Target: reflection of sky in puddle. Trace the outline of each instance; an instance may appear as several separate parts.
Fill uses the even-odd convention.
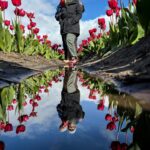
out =
[[[26,127],[26,132],[18,135],[14,131],[10,133],[1,133],[1,140],[5,142],[6,146],[6,150],[34,150],[32,149],[41,150],[63,150],[61,149],[70,150],[85,149],[89,150],[93,149],[96,150],[100,149],[104,150],[108,150],[112,141],[116,139],[116,131],[112,132],[106,130],[106,126],[108,122],[105,121],[105,114],[109,111],[105,108],[104,112],[97,110],[97,105],[99,98],[96,100],[89,100],[88,96],[89,94],[89,90],[81,86],[80,82],[78,85],[80,90],[81,98],[81,103],[83,110],[85,113],[85,117],[82,122],[78,124],[76,133],[72,135],[67,132],[61,134],[58,129],[61,121],[58,115],[56,107],[59,103],[61,99],[62,81],[58,83],[54,83],[52,88],[50,88],[49,94],[41,94],[43,100],[39,102],[39,106],[37,110],[38,113],[36,118],[32,118],[27,122],[25,123]],[[13,125],[15,129],[18,124],[20,123],[17,121],[18,115],[14,113],[10,113],[10,121]],[[31,108],[29,104],[25,109],[25,113],[28,114],[31,112]],[[122,137],[122,134],[119,138],[120,141],[125,142],[125,133]],[[105,104],[106,107],[108,107],[108,100]],[[131,136],[128,140],[131,142]]]

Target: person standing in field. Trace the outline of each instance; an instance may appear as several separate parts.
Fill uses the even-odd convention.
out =
[[[81,1],[79,0],[60,0],[60,2],[57,8],[57,11],[55,15],[56,20],[59,21],[60,26],[60,30],[62,37],[63,45],[65,52],[65,58],[64,62],[67,63],[71,63],[76,64],[78,60],[77,51],[77,39],[80,34],[80,27],[79,23],[81,18],[82,18],[82,14],[84,11],[84,7]]]

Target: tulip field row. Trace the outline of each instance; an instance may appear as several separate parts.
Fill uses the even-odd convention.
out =
[[[79,47],[78,52],[79,52],[81,57],[86,55],[89,53],[93,52],[101,57],[109,51],[114,51],[121,48],[131,45],[133,45],[137,42],[143,37],[148,35],[150,32],[150,25],[149,8],[150,2],[148,1],[134,0],[129,1],[129,5],[125,7],[123,1],[121,0],[120,1],[114,0],[108,0],[108,4],[109,8],[110,9],[106,10],[106,14],[110,19],[109,25],[109,29],[110,30],[106,29],[106,22],[105,18],[100,18],[98,19],[99,29],[95,28],[94,28],[90,30],[89,31],[90,36],[86,39],[82,40],[82,42]]]
[[[53,44],[53,46],[50,40],[49,40],[47,35],[40,36],[39,34],[40,30],[41,29],[37,28],[37,24],[38,23],[34,22],[35,17],[34,13],[30,12],[26,12],[24,9],[20,8],[22,3],[21,4],[21,0],[12,0],[12,4],[15,6],[14,13],[16,17],[15,18],[12,22],[5,17],[5,11],[7,11],[8,5],[8,1],[4,0],[0,0],[0,51],[7,52],[14,52],[21,53],[27,55],[40,55],[46,58],[46,59],[55,58],[62,58],[64,51],[58,47],[61,45]],[[29,23],[26,27],[22,24],[22,19],[23,21],[24,17],[28,17]],[[26,31],[26,28],[27,28],[28,31]]]
[[[126,46],[135,44],[139,39],[145,35],[149,35],[149,21],[150,19],[148,13],[148,7],[149,1],[134,0],[130,1],[127,7],[125,7],[123,1],[113,0],[108,0],[109,9],[106,11],[106,15],[110,17],[109,30],[106,30],[106,23],[105,18],[98,18],[99,29],[94,28],[89,31],[90,36],[86,39],[82,40],[82,42],[79,46],[78,50],[78,54],[82,57],[88,53],[93,52],[97,55],[102,56],[109,51],[113,51]],[[13,52],[22,53],[28,55],[40,55],[48,59],[53,58],[63,58],[64,52],[60,45],[56,44],[52,44],[47,35],[39,36],[40,29],[36,27],[37,23],[33,21],[35,17],[34,13],[28,12],[21,8],[21,0],[12,0],[12,3],[15,7],[14,12],[16,16],[12,22],[5,17],[5,11],[7,11],[8,5],[8,0],[0,0],[0,51],[9,52]],[[26,27],[21,23],[24,17],[27,17],[29,20],[29,24],[27,25],[28,35],[26,30],[25,32]]]

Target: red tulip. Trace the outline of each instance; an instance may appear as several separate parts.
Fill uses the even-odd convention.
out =
[[[87,40],[82,40],[82,43],[83,47],[87,47],[89,43],[88,42]]]
[[[12,101],[13,104],[16,104],[17,102],[16,98],[15,100],[14,98]],[[10,30],[14,30],[14,28],[11,24],[10,26]]]
[[[43,35],[43,39],[47,39],[49,37],[47,35]]]
[[[25,107],[26,105],[27,107],[27,102],[26,101],[21,104]]]
[[[113,141],[111,144],[111,150],[121,150],[121,145],[119,141]]]
[[[30,25],[32,28],[36,26],[36,23],[31,21],[30,24]]]
[[[9,105],[7,109],[7,110],[11,111],[15,109],[14,108],[13,105]]]
[[[25,10],[21,9],[19,11],[19,16],[24,17],[26,13]]]
[[[21,0],[12,0],[12,4],[17,7],[21,5]]]
[[[8,1],[0,1],[0,10],[3,11],[8,8]]]
[[[132,2],[134,3],[132,4],[136,6],[137,4],[137,0],[133,0]]]
[[[28,30],[31,30],[32,28],[32,26],[30,24],[27,26]]]
[[[102,37],[102,34],[100,32],[97,36],[98,39]]]
[[[101,26],[105,24],[105,18],[99,18],[98,20],[98,24]]]
[[[105,120],[110,121],[112,121],[112,116],[110,114],[106,114],[105,119]]]
[[[112,16],[113,12],[113,10],[106,10],[107,17],[108,16]]]
[[[111,9],[116,9],[118,6],[118,2],[115,0],[108,0],[108,4]]]
[[[106,129],[110,130],[111,131],[117,128],[116,127],[116,126],[114,122],[110,122],[109,124],[108,122]]]
[[[21,24],[20,27],[20,28],[22,31],[23,33],[25,29],[25,26]]]
[[[65,0],[60,0],[60,3],[63,8],[65,5]]]
[[[104,30],[106,29],[106,24],[105,24],[101,26],[101,29]]]
[[[33,33],[36,34],[40,33],[39,32],[39,28],[35,28],[34,30],[33,28]]]
[[[13,131],[13,127],[12,124],[8,123],[8,125],[7,123],[4,129],[4,132],[8,132]]]
[[[10,21],[8,20],[4,20],[5,27],[6,26],[10,26]]]
[[[25,132],[26,128],[24,125],[19,125],[16,130],[17,135],[18,134],[22,132]]]
[[[26,13],[28,18],[31,19],[35,18],[34,15],[34,13]]]

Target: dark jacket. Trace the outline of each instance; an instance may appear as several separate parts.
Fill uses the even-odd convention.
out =
[[[84,113],[80,104],[80,93],[78,89],[76,92],[72,93],[68,93],[64,91],[62,91],[62,99],[60,103],[57,107],[58,114],[61,119],[67,121],[67,120],[71,120],[73,119],[78,120],[82,118],[84,118]]]
[[[84,10],[84,6],[79,3],[79,0],[73,0],[69,3],[65,4],[65,6],[63,7],[59,4],[57,8],[57,11],[55,15],[56,20],[59,21],[60,24],[61,34],[73,33],[79,35],[80,33],[80,29],[79,22],[82,16],[82,14]]]

